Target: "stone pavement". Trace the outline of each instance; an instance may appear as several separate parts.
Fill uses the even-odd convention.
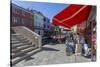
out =
[[[63,44],[58,44],[54,45],[47,45],[43,46],[43,47],[42,51],[32,56],[30,57],[32,58],[27,58],[29,59],[25,60],[25,66],[39,65],[43,65],[54,64],[60,64],[69,63],[82,62],[90,62],[91,60],[82,56],[77,56],[73,55],[69,56],[66,56],[65,47],[65,45]]]

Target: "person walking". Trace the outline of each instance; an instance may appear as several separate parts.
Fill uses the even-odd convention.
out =
[[[81,54],[81,50],[80,41],[79,33],[78,33],[74,36],[76,36],[76,40],[75,51],[75,55],[80,55]]]

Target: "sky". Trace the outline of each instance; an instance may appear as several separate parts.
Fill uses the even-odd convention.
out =
[[[42,13],[44,13],[42,14],[51,20],[53,17],[54,16],[64,9],[68,7],[70,5],[68,4],[54,3],[40,2],[26,1],[25,1],[11,0],[13,1],[11,2],[17,5],[27,9],[27,8],[39,11]]]

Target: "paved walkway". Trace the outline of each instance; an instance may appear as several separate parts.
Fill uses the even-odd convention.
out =
[[[66,56],[65,47],[65,45],[63,44],[58,44],[54,45],[47,45],[43,46],[43,50],[40,52],[32,56],[30,56],[32,57],[28,59],[24,62],[26,62],[25,65],[26,66],[38,65],[42,65],[53,64],[58,64],[69,63],[82,62],[90,62],[91,60],[87,58],[80,56],[75,57],[74,55],[68,56]]]

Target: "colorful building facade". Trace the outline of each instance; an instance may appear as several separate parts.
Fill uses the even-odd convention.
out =
[[[10,8],[11,6],[11,14],[10,12],[11,16],[11,20],[10,18],[11,22],[10,21],[12,27],[13,26],[25,26],[32,30],[34,30],[34,20],[33,22],[34,18],[33,20],[33,14],[30,10],[26,9],[23,8],[12,3],[11,2]]]
[[[34,32],[35,32],[40,35],[43,36],[44,34],[44,20],[45,16],[41,13],[37,11],[34,10],[33,12],[34,16],[33,19],[34,17]]]

